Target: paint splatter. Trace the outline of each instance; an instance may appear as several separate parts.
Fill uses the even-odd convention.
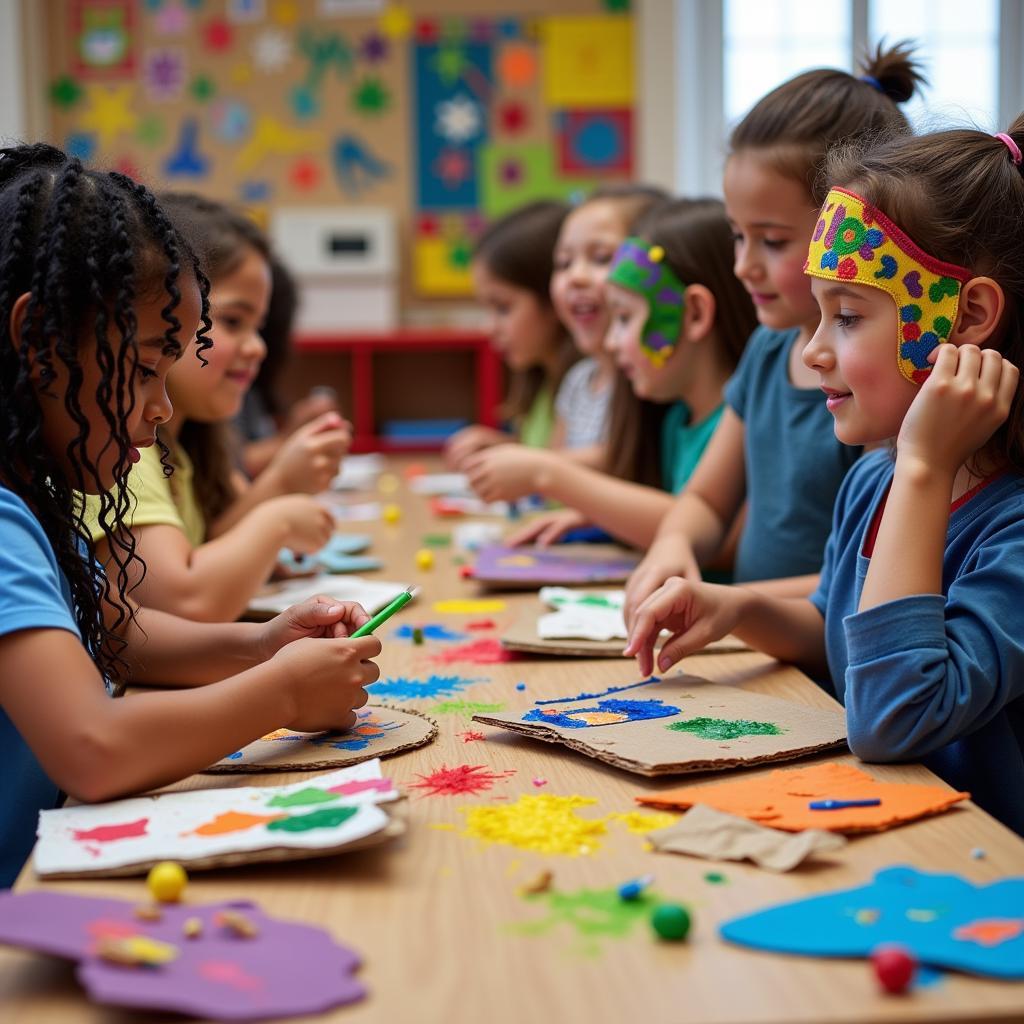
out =
[[[599,692],[593,693],[584,692],[574,696],[541,700],[534,701],[535,705],[544,705],[573,702],[579,700],[596,699],[620,692],[660,682],[660,677],[653,676],[648,679],[635,683],[623,686],[613,686]]]
[[[456,733],[463,741],[465,743],[480,741],[484,741],[486,737],[484,733],[471,730]]]
[[[592,853],[600,847],[600,837],[608,833],[604,819],[584,819],[577,815],[576,808],[595,804],[596,799],[579,796],[532,795],[523,793],[515,803],[503,806],[481,806],[460,809],[466,814],[464,835],[490,843],[500,843],[542,853],[575,856]]]
[[[970,941],[986,947],[993,947],[1014,939],[1024,933],[1024,918],[1011,918],[1007,919],[980,919],[958,927],[953,933],[954,938],[963,941]]]
[[[452,642],[465,640],[467,634],[451,630],[441,624],[428,624],[420,627],[414,627],[410,625],[403,625],[393,630],[393,637],[400,639],[413,640],[417,628],[421,632],[424,639],[445,642]]]
[[[626,813],[616,812],[606,815],[606,820],[622,822],[630,833],[644,835],[656,830],[663,829],[675,824],[680,816],[666,812],[653,812],[631,811]]]
[[[275,796],[268,803],[269,807],[289,808],[299,806],[304,806],[336,801],[338,798],[337,794],[316,788],[306,788],[289,794]]]
[[[486,766],[465,764],[450,768],[444,765],[429,775],[416,774],[421,781],[410,784],[410,788],[427,790],[429,795],[474,795],[491,789],[496,781],[500,781],[514,774],[514,770],[494,773],[487,770]]]
[[[466,624],[466,629],[473,631],[481,631],[492,630],[496,628],[496,623],[490,619],[483,619],[470,622]]]
[[[359,808],[351,806],[339,806],[341,807],[322,808],[304,815],[298,815],[284,818],[271,822],[267,826],[269,831],[304,832],[319,828],[335,828],[359,812]]]
[[[456,700],[443,702],[433,705],[430,709],[432,713],[460,715],[466,717],[471,717],[476,714],[486,714],[504,711],[504,703],[488,703]]]
[[[644,701],[602,700],[595,706],[563,711],[535,708],[522,716],[522,721],[533,722],[573,729],[601,726],[668,717],[678,714],[681,708],[665,704],[660,700],[653,699]]]
[[[219,814],[209,821],[197,827],[191,834],[205,836],[223,835],[246,830],[262,825],[268,825],[287,816],[284,815],[258,815],[234,811],[228,811]]]
[[[379,778],[370,778],[372,779],[355,780],[343,783],[329,788],[327,792],[343,795],[353,795],[364,792],[388,792],[394,787],[389,779]]]
[[[704,874],[704,880],[710,884],[718,885],[727,883],[727,876],[719,872],[708,872]]]
[[[85,842],[109,842],[127,838],[143,836],[147,834],[148,817],[129,822],[113,825],[99,826],[86,830],[73,830],[73,838],[78,841]]]
[[[477,640],[451,648],[432,656],[431,660],[437,664],[451,664],[457,662],[471,662],[477,664],[491,664],[520,660],[520,655],[503,647],[497,638],[482,638]]]
[[[198,974],[206,980],[229,986],[239,991],[250,992],[262,991],[265,987],[265,983],[261,978],[248,974],[240,964],[233,961],[207,960],[200,963],[197,968]]]
[[[439,698],[453,695],[483,680],[456,676],[442,676],[432,675],[426,680],[416,680],[403,677],[390,678],[370,685],[367,689],[371,691],[375,699],[383,698],[404,701]]]
[[[781,735],[785,730],[774,723],[749,720],[730,720],[702,717],[673,723],[665,727],[673,731],[690,733],[704,739],[717,740],[730,740],[749,735]]]
[[[389,732],[403,727],[404,723],[391,720],[381,721],[375,717],[375,712],[358,712],[358,724],[352,729],[344,733],[335,732],[326,734],[311,741],[316,746],[327,745],[334,749],[353,751],[367,749],[372,741],[382,738]]]
[[[432,609],[439,614],[478,614],[482,615],[493,614],[504,611],[506,607],[505,601],[498,599],[453,599],[435,602]]]

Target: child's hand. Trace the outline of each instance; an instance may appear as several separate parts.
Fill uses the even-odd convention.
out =
[[[538,487],[538,477],[545,466],[554,458],[551,453],[517,444],[505,444],[477,453],[466,460],[463,468],[474,491],[479,497],[488,502],[502,500],[511,501],[535,492]]]
[[[338,601],[326,595],[318,595],[287,609],[260,627],[257,645],[260,661],[267,660],[288,644],[303,638],[345,638],[369,620],[369,616],[359,603]]]
[[[328,387],[315,387],[305,397],[292,404],[289,409],[284,424],[283,431],[287,436],[304,425],[311,422],[327,413],[340,413],[337,396],[333,389]]]
[[[515,546],[533,544],[544,547],[556,542],[571,530],[588,525],[588,520],[579,512],[573,509],[563,509],[542,514],[534,518],[503,540],[507,546]]]
[[[299,428],[284,442],[265,471],[274,475],[281,494],[304,493],[315,494],[327,489],[351,443],[351,425],[336,412],[328,412]]]
[[[319,550],[329,541],[334,529],[334,519],[326,509],[311,497],[304,494],[290,494],[265,500],[250,513],[265,518],[270,528],[274,529],[283,527],[282,547],[288,547],[296,554],[310,554]]]
[[[897,440],[897,461],[915,460],[930,468],[948,472],[952,476],[964,462],[987,442],[1007,417],[1018,385],[1019,369],[994,349],[981,349],[973,345],[941,344],[930,354],[934,367],[904,416]]]
[[[445,461],[450,468],[461,472],[466,459],[484,449],[500,444],[508,443],[514,440],[507,434],[483,425],[472,425],[457,432],[447,439],[444,450]]]
[[[685,656],[728,634],[738,624],[743,595],[739,589],[703,583],[695,583],[673,576],[640,605],[635,614],[624,656],[637,658],[641,673],[646,677],[652,673],[654,665],[654,648],[662,629],[668,629],[672,634],[659,653],[658,662],[659,671],[664,671]]]
[[[284,725],[296,731],[314,731],[350,728],[356,720],[354,710],[364,705],[369,699],[365,687],[379,679],[379,669],[372,659],[381,653],[381,642],[371,635],[357,639],[300,638],[288,643],[275,654],[269,664],[281,670],[282,684],[286,687],[293,702],[294,714]]]
[[[675,537],[655,542],[628,580],[625,590],[624,618],[627,629],[631,630],[637,611],[644,601],[671,577],[678,576],[694,582],[701,582],[702,576],[691,546],[684,538]]]

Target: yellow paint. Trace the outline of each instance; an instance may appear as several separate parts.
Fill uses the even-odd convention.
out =
[[[87,88],[87,98],[89,105],[79,119],[78,126],[80,131],[96,133],[99,150],[108,150],[119,135],[135,133],[138,126],[139,119],[136,113],[129,109],[135,93],[134,87],[129,85],[117,86],[91,86]]]
[[[595,851],[600,846],[600,837],[606,834],[607,826],[603,819],[583,819],[576,814],[576,808],[596,803],[596,799],[579,796],[530,795],[524,793],[515,803],[506,805],[489,805],[461,808],[466,815],[466,826],[463,834],[486,842],[507,844],[522,849],[544,853],[577,856]]]
[[[147,887],[154,899],[160,902],[176,902],[180,900],[188,881],[186,872],[179,863],[168,861],[164,861],[153,866],[147,876]]]
[[[264,162],[267,157],[274,156],[291,155],[308,151],[319,152],[324,149],[324,141],[320,132],[290,128],[274,118],[266,115],[260,115],[257,119],[250,139],[235,157],[235,169],[241,172],[250,171]]]
[[[286,817],[286,814],[268,815],[259,815],[233,811],[228,811],[218,815],[214,818],[195,829],[191,834],[206,836],[219,835],[242,831]]]
[[[668,827],[676,823],[679,816],[666,812],[654,812],[632,811],[624,813],[612,813],[607,816],[607,820],[622,822],[631,833],[645,835],[651,832]]]
[[[509,567],[528,568],[536,565],[537,559],[532,556],[520,554],[502,557],[498,560],[497,564],[504,567]]]
[[[542,23],[544,92],[547,105],[552,108],[582,108],[627,107],[632,105],[635,93],[632,20],[628,16],[596,15],[592,16],[567,16],[546,18]]]
[[[464,297],[474,294],[469,265],[462,266],[453,261],[450,254],[451,244],[447,239],[436,237],[421,237],[413,240],[413,272],[415,289],[418,294],[430,297]]]
[[[505,601],[498,599],[450,599],[433,603],[433,610],[441,614],[489,614],[504,611],[506,607]]]
[[[601,711],[595,712],[579,711],[581,712],[571,712],[566,716],[576,721],[582,721],[591,726],[614,724],[619,722],[628,721],[628,716],[622,713]]]
[[[396,40],[404,39],[410,34],[412,26],[412,17],[408,10],[401,6],[390,6],[382,15],[379,22],[381,31],[391,39]]]
[[[130,936],[123,938],[101,940],[96,951],[101,959],[127,966],[157,966],[171,962],[179,956],[179,949],[172,944],[143,936]]]

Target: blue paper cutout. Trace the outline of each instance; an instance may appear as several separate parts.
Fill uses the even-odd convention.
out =
[[[679,714],[681,709],[677,707],[663,704],[661,700],[655,699],[640,701],[618,700],[600,700],[597,704],[563,711],[546,711],[536,707],[522,716],[522,721],[542,723],[551,726],[573,729],[597,727],[670,717]],[[616,721],[588,721],[583,716],[594,714],[611,714],[620,716]]]
[[[332,153],[334,167],[340,187],[350,196],[357,196],[366,189],[370,189],[379,180],[390,176],[392,167],[375,156],[365,143],[353,135],[346,134],[339,137],[335,143]]]
[[[293,112],[298,119],[307,120],[319,114],[320,108],[318,98],[310,88],[303,83],[294,87],[289,95]]]
[[[199,124],[195,116],[182,120],[177,148],[168,156],[163,165],[164,174],[170,177],[204,177],[209,171],[209,160],[198,152],[197,148]]]
[[[263,202],[269,199],[271,191],[271,187],[270,182],[261,180],[247,180],[240,183],[239,188],[239,195],[243,202],[250,203],[256,203]]]
[[[67,138],[65,147],[68,154],[84,162],[91,160],[96,151],[96,137],[90,133],[72,133]]]
[[[279,562],[293,572],[316,572],[339,573],[362,571],[380,568],[382,564],[379,559],[368,557],[352,557],[369,548],[372,539],[368,535],[348,534],[335,534],[324,548],[299,560],[289,549],[282,549],[279,555]]]
[[[895,943],[908,948],[922,964],[1009,979],[1024,979],[1024,877],[1012,877],[987,885],[976,886],[957,875],[920,872],[911,867],[899,866],[879,871],[872,882],[860,888],[841,890],[776,906],[723,923],[719,928],[723,938],[741,945],[778,952],[826,957],[866,957],[879,945]],[[1004,931],[1004,938],[992,941],[992,932]]]

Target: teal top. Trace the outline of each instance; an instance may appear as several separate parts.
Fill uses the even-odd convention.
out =
[[[725,408],[724,401],[711,414],[698,423],[690,423],[690,411],[684,402],[678,400],[666,413],[662,426],[661,466],[663,488],[670,493],[678,494],[688,481],[696,467],[720,420]]]

